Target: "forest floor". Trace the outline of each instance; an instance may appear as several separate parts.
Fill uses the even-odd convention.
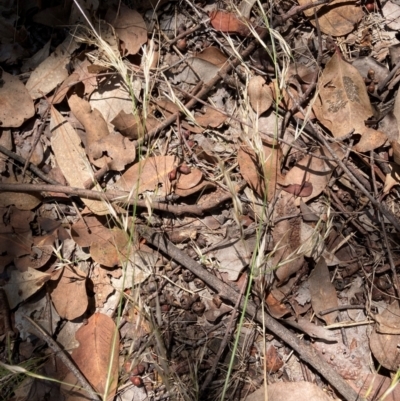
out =
[[[0,379],[0,400],[242,400],[400,400],[400,293],[399,274],[400,94],[400,1],[304,0],[161,1],[75,0],[0,2]]]

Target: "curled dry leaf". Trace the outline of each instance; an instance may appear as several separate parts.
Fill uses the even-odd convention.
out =
[[[86,148],[88,148],[95,142],[105,137],[109,134],[107,123],[104,119],[101,113],[95,108],[92,110],[90,103],[85,100],[74,94],[68,98],[68,104],[72,112],[85,129],[86,133]]]
[[[122,110],[126,113],[131,113],[134,105],[132,98],[125,85],[121,79],[114,77],[101,83],[96,91],[93,92],[89,101],[93,109],[97,109],[109,125],[110,131],[114,128],[110,123]],[[138,79],[132,82],[134,96],[138,97],[141,89],[141,83]]]
[[[281,282],[286,280],[301,268],[304,260],[303,255],[298,255],[297,252],[301,245],[301,217],[292,217],[294,218],[280,220],[275,226],[273,233],[273,238],[275,246],[273,257],[267,263],[268,268],[275,272],[277,279]],[[274,213],[274,219],[278,219],[285,216],[293,216],[300,214],[294,203],[293,196],[286,193],[282,193],[275,206]]]
[[[134,197],[146,191],[154,191],[157,197],[169,194],[171,190],[171,184],[168,175],[177,165],[177,161],[175,156],[157,156],[153,157],[150,157],[137,163],[128,169],[113,186],[113,188],[130,192]]]
[[[330,152],[322,146],[313,153],[317,157],[313,157],[313,155],[307,155],[291,169],[279,183],[283,185],[285,191],[292,193],[296,196],[302,196],[304,203],[318,196],[326,189],[333,171],[336,167],[336,163],[329,160],[325,160],[318,157],[319,156],[323,156],[327,158],[331,158]],[[338,158],[342,159],[345,155],[339,144],[332,144],[331,147]],[[297,194],[288,190],[288,187],[293,187],[293,190],[297,190]],[[311,193],[307,194],[307,193],[311,188]]]
[[[137,54],[142,46],[147,43],[147,29],[146,24],[141,15],[136,10],[132,10],[123,3],[121,3],[119,9],[119,14],[110,7],[106,15],[106,21],[110,23],[114,28],[119,38],[123,43],[121,44],[122,52],[124,56]]]
[[[69,90],[71,90],[74,86],[79,80],[79,74],[75,73],[73,73],[67,77],[63,82],[59,88],[58,87],[54,94],[48,98],[48,102],[53,105],[61,103],[63,101]]]
[[[146,117],[145,121],[136,113],[126,113],[123,109],[111,122],[120,133],[126,137],[132,139],[137,139],[143,137],[146,132],[151,130],[157,126],[158,122],[156,118],[149,114]]]
[[[35,113],[33,102],[31,97],[24,85],[19,79],[19,78],[3,71],[1,75],[2,84],[0,87],[0,122],[2,127],[11,127],[15,128],[21,126],[23,122],[32,117]]]
[[[277,351],[277,349],[272,345],[268,347],[265,357],[266,363],[266,369],[268,373],[274,373],[278,371],[283,365],[283,362]]]
[[[202,171],[198,169],[194,169],[188,174],[181,174],[176,185],[177,188],[184,190],[189,189],[194,187],[200,183],[203,177]]]
[[[79,46],[69,35],[62,44],[60,44],[53,53],[40,64],[32,73],[26,85],[27,89],[34,100],[46,95],[54,89],[66,79],[69,74],[67,69],[71,55]]]
[[[259,115],[263,114],[266,111],[271,107],[273,99],[271,88],[267,85],[265,80],[260,76],[253,76],[249,82],[248,88],[248,92],[250,103],[254,111]]]
[[[102,167],[107,164],[109,170],[122,171],[126,165],[134,161],[136,157],[136,148],[134,142],[126,138],[119,133],[113,132],[107,136],[91,144],[88,148],[88,152],[92,163],[98,167]]]
[[[227,117],[226,115],[210,107],[205,107],[205,109],[204,114],[202,114],[196,113],[195,118],[196,122],[200,125],[204,127],[209,127],[216,128],[218,127],[226,121]]]
[[[354,130],[357,133],[362,135],[360,142],[354,147],[357,151],[364,152],[374,149],[384,144],[386,140],[386,135],[378,131],[372,129],[365,126],[365,120],[372,116],[373,112],[372,108],[364,81],[357,69],[342,59],[342,56],[336,53],[328,62],[319,81],[318,90],[318,95],[314,104],[313,109],[316,116],[321,123],[332,132],[334,137],[339,138],[346,136]]]
[[[362,8],[358,5],[357,5],[355,0],[347,1],[349,0],[334,0],[328,4],[317,7],[316,6],[319,25],[322,32],[334,36],[343,36],[353,31],[355,26],[360,22],[364,14]],[[314,9],[304,10],[304,13],[309,18],[311,23],[316,27],[316,23],[314,13]],[[299,0],[299,5],[304,5],[309,3],[309,0]],[[314,2],[317,0],[311,0]]]
[[[385,368],[392,371],[397,371],[400,365],[400,355],[398,351],[398,345],[400,342],[400,334],[384,334],[378,333],[376,330],[371,333],[369,340],[371,351],[378,362],[381,365]]]

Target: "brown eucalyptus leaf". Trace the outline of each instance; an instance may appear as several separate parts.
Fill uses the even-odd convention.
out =
[[[109,401],[113,399],[118,385],[118,367],[119,345],[119,338],[118,331],[114,322],[111,318],[104,314],[96,313],[90,317],[86,325],[81,326],[76,333],[76,339],[79,343],[79,347],[72,351],[72,358],[81,372],[88,380],[94,388],[96,392],[103,395],[107,385],[107,380],[110,380],[110,385],[106,400]],[[72,400],[74,396],[80,399],[87,399],[87,393],[79,389],[79,384],[76,388],[67,386],[63,386],[69,400]],[[74,375],[69,374],[64,381],[68,383],[75,384]],[[107,377],[110,369],[111,376]]]
[[[134,142],[117,132],[113,132],[105,137],[91,144],[88,148],[88,152],[92,163],[98,167],[102,167],[107,165],[110,170],[119,171],[124,170],[125,166],[135,160],[136,156],[136,148]]]
[[[68,320],[73,320],[83,315],[87,309],[88,305],[88,296],[86,290],[86,274],[85,274],[77,268],[72,269],[67,266],[64,267],[59,279],[50,283],[50,287],[52,288],[51,297],[53,304],[61,318]]]
[[[376,148],[382,145],[386,140],[386,136],[382,133],[366,127],[365,120],[372,116],[373,112],[372,108],[364,81],[357,69],[350,64],[346,62],[340,54],[335,53],[326,66],[319,81],[318,90],[318,95],[314,104],[313,109],[316,116],[321,123],[332,132],[334,137],[339,138],[346,136],[354,130],[355,133],[365,136],[355,148],[359,151],[365,152]]]
[[[29,93],[19,78],[3,71],[1,76],[2,84],[0,87],[0,122],[2,127],[11,127],[15,128],[21,126],[23,122],[32,117],[35,113],[33,102]]]
[[[71,230],[71,234],[73,239],[79,246],[84,247],[89,247],[93,242],[100,241],[107,239],[111,236],[110,229],[105,226],[106,222],[104,222],[96,216],[86,215],[72,225]]]
[[[263,114],[266,111],[271,107],[273,101],[273,97],[271,89],[266,83],[263,77],[259,76],[255,76],[250,79],[248,87],[248,92],[250,103],[254,111],[259,115]]]
[[[219,67],[220,68],[225,64],[228,58],[227,57],[222,51],[218,48],[214,46],[209,46],[202,51],[198,53],[194,53],[196,57],[207,61]]]
[[[29,267],[26,272],[20,272],[16,270],[11,270],[11,278],[3,288],[6,293],[10,309],[14,309],[19,303],[25,300],[38,291],[44,284],[44,283],[50,279],[51,275]]]
[[[131,166],[113,186],[116,189],[131,192],[135,196],[144,192],[145,191],[155,191],[157,196],[166,195],[170,193],[171,189],[171,183],[168,176],[171,171],[175,168],[177,163],[175,156],[157,156],[153,157],[150,157]]]
[[[398,371],[400,364],[400,355],[398,351],[398,345],[400,342],[400,334],[384,334],[373,331],[370,336],[369,341],[371,351],[374,356],[380,365],[389,370],[394,371]]]
[[[280,183],[284,186],[284,190],[289,192],[288,187],[294,187],[293,190],[297,189],[298,193],[294,193],[294,195],[303,197],[303,201],[306,202],[318,196],[326,189],[336,164],[332,161],[319,158],[318,156],[323,156],[329,158],[331,158],[330,152],[323,147],[318,149],[312,154],[306,156],[293,166]],[[344,157],[344,153],[338,144],[332,144],[331,147],[334,151],[337,157],[341,159]],[[312,193],[307,193],[310,189]]]
[[[267,262],[268,268],[274,271],[277,278],[280,282],[283,282],[300,269],[303,264],[304,259],[302,254],[299,255],[297,252],[301,245],[301,220],[298,208],[297,209],[292,195],[283,192],[278,199],[274,211],[274,220],[284,216],[291,216],[298,215],[298,217],[293,217],[289,219],[285,219],[278,221],[275,225],[273,232],[273,239],[276,248],[271,259]]]
[[[92,179],[93,175],[89,161],[82,146],[80,138],[70,123],[66,121],[62,115],[53,107],[51,109],[51,116],[50,129],[52,133],[51,143],[53,152],[55,155],[58,165],[69,184],[74,187],[83,188],[85,181]],[[101,215],[108,214],[109,210],[106,204],[101,201],[91,200],[83,198],[82,200],[85,204],[93,213]],[[96,185],[95,190],[101,190],[100,186]]]
[[[343,36],[353,31],[355,27],[360,21],[364,14],[363,9],[357,4],[356,0],[334,0],[328,4],[316,7],[318,20],[321,31],[326,34],[334,36]],[[311,23],[316,27],[316,23],[313,8],[304,11],[304,14],[309,18]],[[309,0],[298,0],[299,4],[302,5],[309,4]],[[317,0],[311,0],[314,2]]]
[[[196,186],[200,183],[203,178],[203,173],[198,169],[192,169],[189,174],[181,174],[177,182],[176,187],[179,189],[185,190],[190,189]]]
[[[241,146],[238,151],[238,160],[240,171],[243,177],[249,185],[258,195],[262,197],[266,194],[268,200],[272,200],[275,194],[277,181],[280,176],[279,167],[279,163],[282,153],[279,145],[270,145],[264,144],[263,149],[263,157],[264,165],[259,159],[255,152],[250,146],[244,145]]]
[[[90,248],[90,253],[95,262],[110,268],[118,266],[128,261],[134,249],[134,242],[131,238],[128,233],[120,229],[116,228],[111,230],[108,238],[101,239],[93,243]]]
[[[235,14],[235,13],[218,10],[213,10],[210,14],[210,22],[212,27],[218,31],[231,34],[237,34],[241,36],[248,36],[251,32],[248,26],[252,23],[244,18],[240,20]]]
[[[95,108],[92,110],[91,104],[85,100],[74,94],[68,98],[68,104],[72,112],[85,129],[86,133],[86,148],[89,148],[91,144],[105,137],[109,134],[107,123],[104,119],[101,113]]]
[[[335,286],[331,282],[328,268],[324,258],[320,257],[308,279],[311,296],[311,301],[313,309],[316,314],[327,309],[333,308],[337,308],[338,302]],[[333,324],[338,316],[337,310],[320,317],[329,325]]]
[[[123,42],[121,46],[124,56],[137,54],[142,46],[147,43],[147,29],[145,21],[139,12],[128,7],[123,2],[119,6],[119,14],[110,7],[109,8],[105,18],[113,27],[119,38]]]
[[[64,81],[68,76],[68,66],[72,53],[76,50],[79,45],[69,36],[60,44],[53,53],[40,64],[31,74],[25,86],[34,100],[46,95]]]

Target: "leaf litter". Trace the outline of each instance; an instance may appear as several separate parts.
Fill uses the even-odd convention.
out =
[[[398,275],[399,195],[399,40],[397,36],[399,7],[394,1],[377,2],[319,1],[315,8],[311,3],[236,1],[229,5],[221,2],[148,2],[111,0],[44,4],[6,2],[2,7],[0,38],[1,83],[0,88],[0,342],[2,370],[18,373],[1,376],[6,400],[39,399],[47,391],[47,399],[132,399],[264,399],[267,390],[269,399],[398,399],[400,291]],[[57,353],[66,353],[74,361],[57,370],[45,346]],[[46,388],[41,376],[64,383]],[[25,315],[48,332],[39,335]],[[37,378],[20,373],[28,366]],[[54,351],[52,338],[62,347]]]

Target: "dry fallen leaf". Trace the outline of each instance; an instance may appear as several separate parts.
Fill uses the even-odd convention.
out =
[[[221,52],[218,48],[213,46],[209,46],[202,51],[198,53],[195,53],[195,57],[202,59],[210,63],[215,65],[220,68],[225,65],[226,62],[228,58],[225,54]]]
[[[280,382],[269,384],[267,385],[268,399],[270,401],[332,401],[328,394],[315,384],[310,382],[300,381],[295,382]],[[246,401],[265,401],[264,385],[257,390],[248,396],[246,397]]]
[[[308,279],[311,296],[311,302],[313,307],[314,313],[318,314],[320,312],[332,308],[337,308],[338,302],[335,286],[331,282],[328,268],[324,258],[320,257]],[[319,317],[322,319],[329,325],[334,323],[338,315],[338,311],[337,310]]]
[[[11,271],[11,278],[3,288],[6,293],[10,309],[14,309],[19,303],[27,299],[32,295],[36,293],[44,284],[47,281],[51,278],[50,274],[41,272],[41,271],[28,267],[27,271],[21,272],[14,270]]]
[[[0,123],[2,127],[11,127],[15,128],[21,126],[23,122],[32,117],[35,113],[33,102],[29,93],[19,78],[3,71],[1,76],[2,84],[0,87]]]
[[[109,230],[109,236],[103,239],[99,239],[90,246],[90,253],[95,262],[110,268],[126,263],[134,250],[134,241],[130,238],[129,234],[122,230],[117,228]]]
[[[113,186],[113,188],[129,192],[131,193],[133,197],[146,191],[154,191],[157,196],[164,196],[170,193],[171,189],[171,183],[168,175],[177,165],[175,156],[156,156],[154,157],[150,157],[131,166]]]
[[[51,116],[50,129],[52,133],[51,143],[53,152],[55,155],[58,165],[69,184],[73,187],[84,188],[85,181],[92,179],[93,173],[78,135],[73,128],[56,109],[51,107]],[[93,213],[101,215],[109,213],[109,209],[105,203],[101,201],[96,201],[82,198],[82,200]],[[100,186],[96,185],[96,190],[101,190]]]
[[[336,52],[326,65],[318,85],[318,96],[314,104],[313,109],[316,116],[321,123],[332,132],[334,137],[339,138],[346,136],[354,130],[357,133],[362,135],[360,142],[353,149],[362,152],[372,150],[384,144],[386,140],[386,135],[378,131],[372,129],[365,126],[365,120],[372,116],[373,112],[372,108],[364,81],[357,69],[350,64],[346,62],[340,54]]]
[[[76,267],[72,269],[66,265],[62,270],[62,273],[59,279],[50,283],[51,291],[51,299],[60,317],[67,320],[73,320],[83,315],[87,309],[88,305],[88,296],[86,290],[86,275]]]
[[[226,33],[233,34],[237,34],[241,36],[248,36],[251,32],[248,26],[252,23],[243,18],[243,20],[239,19],[234,13],[227,12],[220,10],[215,10],[210,13],[210,22],[214,29]]]
[[[80,346],[72,351],[72,358],[82,373],[92,385],[96,392],[103,395],[107,385],[107,379],[111,384],[107,396],[108,401],[112,400],[116,392],[118,381],[118,372],[119,338],[117,327],[112,319],[104,314],[96,313],[88,320],[87,324],[80,327],[76,333],[76,338]],[[76,396],[87,400],[87,393],[73,387],[63,385],[63,388],[69,400],[75,399]],[[67,383],[76,384],[75,377],[71,371],[63,381]],[[110,369],[111,376],[107,377]]]
[[[334,0],[328,4],[317,7],[316,6],[319,25],[322,32],[334,36],[343,36],[353,31],[355,27],[360,21],[364,14],[362,7],[356,4],[356,0]],[[309,16],[310,21],[314,26],[316,25],[314,13],[314,9],[310,9],[303,12],[308,18]],[[309,0],[299,0],[299,5],[304,5],[309,3]],[[314,3],[317,0],[313,0]]]
[[[266,196],[268,200],[272,200],[275,194],[277,180],[280,175],[279,166],[280,158],[282,154],[280,147],[274,144],[268,145],[264,144],[262,157],[265,165],[261,166],[262,162],[251,147],[246,145],[241,146],[238,152],[238,161],[241,173],[243,177],[252,189],[261,197]]]
[[[259,115],[263,114],[266,111],[271,107],[273,99],[271,88],[267,84],[263,77],[259,76],[255,76],[250,79],[248,87],[248,92],[250,103],[254,111]]]
[[[314,151],[313,155],[307,155],[292,167],[281,182],[279,183],[286,187],[296,185],[298,189],[299,193],[295,193],[296,196],[301,196],[304,203],[318,196],[326,189],[333,171],[336,167],[336,163],[328,160],[321,159],[317,156],[323,156],[327,158],[331,158],[330,152],[322,147]],[[338,144],[331,144],[331,148],[337,157],[341,159],[344,157],[345,153]],[[312,190],[310,194],[306,194],[305,191],[307,188]],[[309,186],[311,183],[311,189]],[[318,157],[313,157],[314,155]]]
[[[142,46],[147,43],[147,29],[146,24],[141,15],[136,10],[132,10],[123,3],[119,4],[119,15],[110,7],[106,15],[106,21],[112,25],[119,38],[123,42],[121,46],[124,56],[137,54]]]
[[[46,95],[64,81],[68,76],[68,65],[72,54],[79,46],[69,35],[56,49],[53,53],[40,64],[31,74],[26,86],[27,89],[34,100]]]

